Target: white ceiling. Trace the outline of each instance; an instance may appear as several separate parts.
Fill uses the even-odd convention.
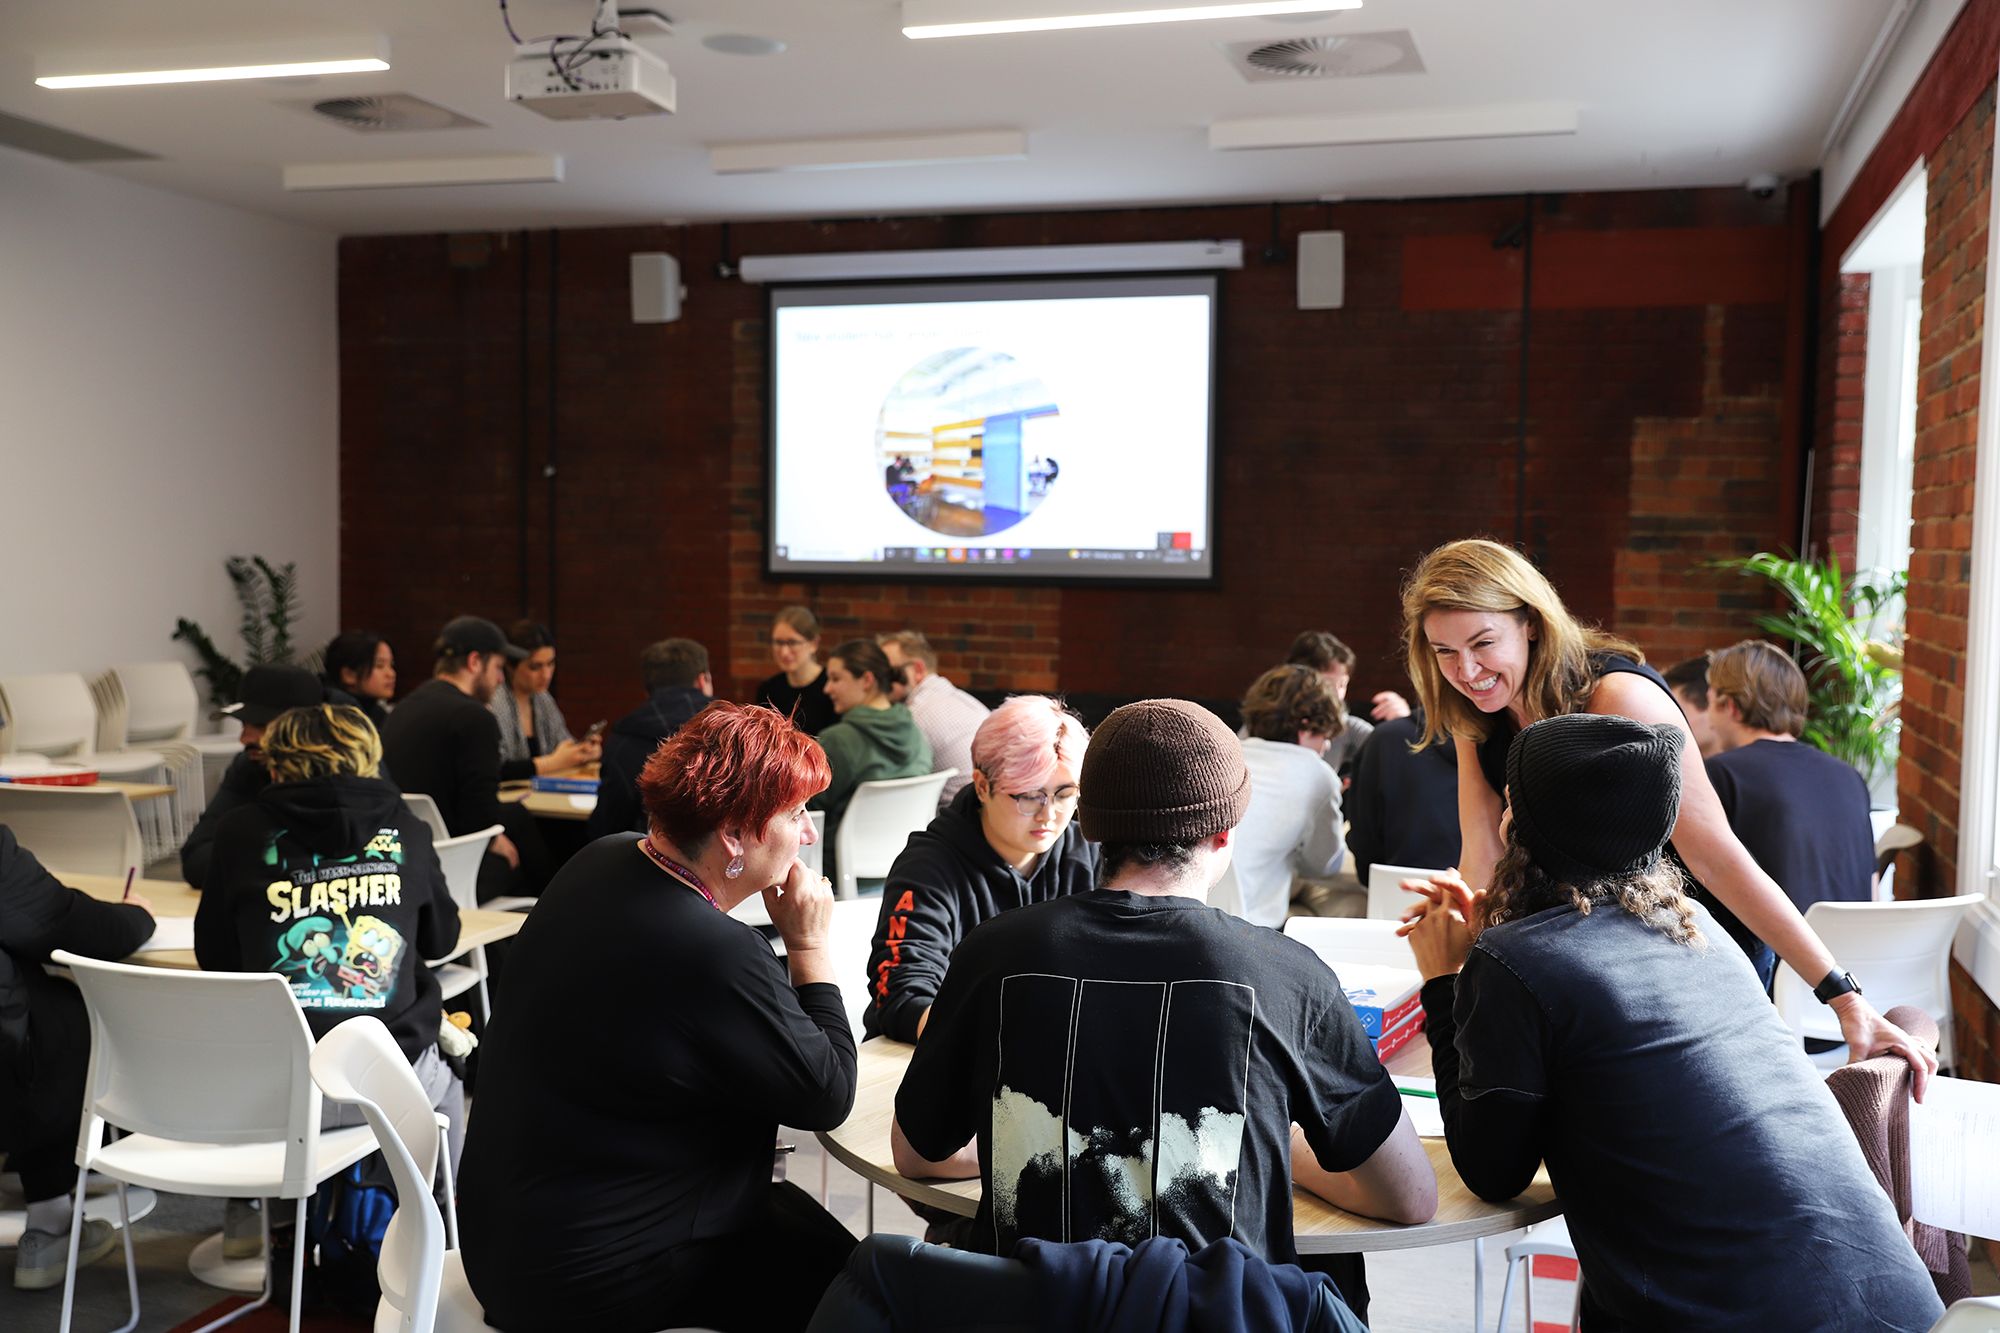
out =
[[[0,111],[155,154],[159,160],[94,166],[122,177],[343,233],[1320,198],[1369,198],[1736,184],[1757,171],[1797,176],[1816,167],[1825,133],[1892,0],[1366,0],[1364,8],[1305,19],[1250,19],[918,42],[903,39],[891,0],[643,0],[672,14],[676,35],[660,45],[678,82],[679,114],[620,122],[555,122],[504,101],[503,70],[512,50],[492,0],[0,0]],[[383,34],[390,44],[390,72],[300,80],[56,92],[33,85],[37,64],[104,51],[174,50],[354,32]],[[1207,127],[1218,119],[1438,111],[1522,103],[1573,103],[1581,112],[1574,136],[1220,152],[1207,148]],[[707,144],[1017,128],[1030,136],[1025,160],[720,177],[708,168]],[[562,183],[285,194],[279,183],[284,164],[541,152],[563,155]],[[1223,52],[1231,42],[1397,29],[1410,31],[1426,72],[1337,81],[1246,83]],[[318,121],[295,104],[328,96],[409,91],[484,123],[483,128],[366,136]],[[512,0],[515,27],[525,36],[587,29],[593,0]],[[725,32],[780,37],[790,49],[763,59],[714,54],[700,39]]]

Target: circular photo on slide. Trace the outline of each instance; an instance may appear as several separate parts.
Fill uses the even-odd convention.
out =
[[[900,376],[880,407],[873,462],[890,502],[911,518],[944,537],[973,538],[1004,532],[1034,512],[1058,486],[1062,467],[1059,409],[1042,380],[1014,356],[987,347],[957,347],[928,354]]]

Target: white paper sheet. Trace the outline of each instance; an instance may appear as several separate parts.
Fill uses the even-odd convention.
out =
[[[192,917],[156,917],[154,933],[136,952],[143,953],[167,950],[192,950],[194,946],[194,922]]]
[[[594,811],[597,805],[598,797],[594,794],[571,794],[568,799],[572,808],[585,811]]]
[[[1445,1134],[1440,1103],[1435,1096],[1436,1086],[1434,1078],[1419,1076],[1396,1075],[1391,1079],[1401,1095],[1401,1102],[1419,1137],[1442,1138]]]
[[[1978,1236],[2000,1236],[2000,1085],[1940,1077],[1931,1080],[1924,1102],[1911,1107],[1911,1177],[1913,1218],[1952,1231]]]

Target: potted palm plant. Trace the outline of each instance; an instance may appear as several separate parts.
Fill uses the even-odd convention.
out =
[[[1761,551],[1751,556],[1714,562],[1714,567],[1764,579],[1786,598],[1786,610],[1756,616],[1757,628],[1791,644],[1808,679],[1809,705],[1804,740],[1854,766],[1863,775],[1878,806],[1892,806],[1900,727],[1902,606],[1908,579],[1904,572],[1846,579],[1836,556],[1819,563]]]

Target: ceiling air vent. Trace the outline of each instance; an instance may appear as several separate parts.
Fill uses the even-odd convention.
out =
[[[404,93],[387,93],[318,100],[301,104],[317,116],[351,130],[367,133],[421,131],[482,126],[480,122],[413,95]]]
[[[1305,36],[1269,42],[1235,43],[1226,48],[1232,62],[1248,81],[1261,82],[1360,77],[1424,72],[1425,68],[1408,30],[1369,33]]]

